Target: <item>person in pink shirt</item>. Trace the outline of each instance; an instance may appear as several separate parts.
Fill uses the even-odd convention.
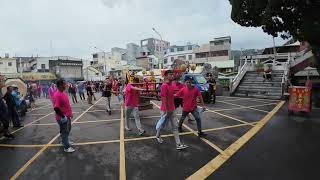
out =
[[[131,128],[130,130],[129,125],[130,115],[133,114],[135,121],[136,126],[139,132],[138,133],[140,136],[144,134],[145,134],[146,131],[142,129],[139,115],[139,111],[138,107],[139,105],[140,91],[145,91],[142,89],[134,86],[136,85],[130,83],[126,86],[125,93],[125,113],[126,111],[125,118],[125,128],[127,131],[131,131]],[[136,77],[133,79],[133,83],[139,83],[139,78]]]
[[[49,97],[53,104],[53,100],[54,94],[57,90],[57,88],[56,88],[54,83],[53,82],[48,90]]]
[[[204,102],[199,89],[192,84],[193,80],[191,76],[188,77],[187,76],[185,80],[186,84],[186,87],[182,88],[177,94],[176,92],[176,96],[181,97],[182,97],[183,101],[183,110],[181,118],[180,117],[178,128],[181,133],[182,129],[182,125],[184,120],[189,113],[190,113],[194,116],[197,123],[198,135],[199,137],[203,137],[207,135],[206,134],[202,132],[201,125],[201,120],[200,113],[198,110],[197,99],[199,98],[204,110],[205,108]]]
[[[64,151],[70,153],[76,151],[71,147],[71,143],[69,140],[69,136],[71,129],[71,120],[73,117],[72,109],[69,100],[69,98],[65,91],[67,85],[65,81],[63,80],[58,80],[56,84],[58,89],[55,93],[54,96],[54,110],[56,114],[56,120],[60,127],[60,136],[64,147]]]
[[[181,82],[180,83],[181,76],[178,76],[172,83],[173,88],[174,90],[174,94],[175,94],[183,88],[185,87],[185,84]],[[174,98],[174,102],[175,106],[176,109],[183,106],[183,99],[180,97],[175,96]],[[190,122],[194,121],[191,117],[191,115],[189,114],[186,116],[188,117],[188,121]]]
[[[167,70],[164,74],[165,78],[165,80],[161,87],[160,92],[161,100],[161,108],[160,106],[161,114],[160,122],[162,118],[165,118],[165,122],[169,121],[170,122],[172,131],[174,135],[177,150],[182,150],[187,148],[188,146],[185,145],[181,143],[180,139],[176,120],[174,119],[175,115],[174,94],[174,89],[172,85],[173,78],[173,74],[171,70]],[[158,130],[157,128],[156,138],[158,142],[158,143],[162,144],[163,143],[163,139],[162,139],[160,134],[161,128],[159,128]]]

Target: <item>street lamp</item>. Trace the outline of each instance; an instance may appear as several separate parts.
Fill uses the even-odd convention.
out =
[[[161,42],[160,40],[160,45],[161,57],[159,59],[159,63],[158,61],[159,65],[159,69],[162,69],[162,63],[163,59],[162,56],[163,56],[162,52],[162,48],[161,47],[163,43],[163,40],[161,34],[154,28],[152,28],[153,31],[158,35],[159,35]]]

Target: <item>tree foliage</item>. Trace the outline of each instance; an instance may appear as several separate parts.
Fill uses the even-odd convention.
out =
[[[276,37],[280,35],[283,39],[292,37],[300,41],[307,41],[312,47],[314,52],[318,57],[320,54],[320,0],[229,0],[232,6],[232,11],[231,16],[232,20],[242,26],[251,27],[261,27],[267,33]]]

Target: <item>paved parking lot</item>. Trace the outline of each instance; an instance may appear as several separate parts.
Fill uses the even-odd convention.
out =
[[[75,143],[76,153],[66,154],[58,141],[58,126],[55,121],[52,107],[50,101],[42,99],[37,102],[37,109],[29,112],[24,120],[25,127],[13,131],[16,137],[13,141],[5,139],[0,141],[0,179],[14,178],[23,179],[186,179],[200,179],[209,177],[261,129],[283,105],[282,101],[252,99],[233,97],[218,97],[216,104],[207,106],[209,110],[202,114],[202,123],[203,131],[209,135],[205,138],[198,138],[195,122],[185,122],[180,138],[189,148],[184,151],[176,151],[175,143],[169,127],[165,128],[162,132],[164,143],[160,145],[155,141],[155,125],[160,116],[159,108],[160,102],[153,101],[154,106],[153,110],[140,111],[142,126],[148,132],[143,136],[138,136],[135,129],[134,121],[130,122],[133,131],[125,132],[123,126],[124,121],[123,112],[115,98],[111,99],[113,111],[110,117],[105,111],[105,101],[102,97],[91,106],[84,101],[72,105],[74,114],[71,138]],[[182,110],[177,110],[178,118]]]

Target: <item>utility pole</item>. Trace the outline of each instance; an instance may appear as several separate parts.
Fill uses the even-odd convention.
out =
[[[275,43],[275,38],[273,35],[273,50],[274,54],[273,67],[275,66],[276,57],[277,55]]]

